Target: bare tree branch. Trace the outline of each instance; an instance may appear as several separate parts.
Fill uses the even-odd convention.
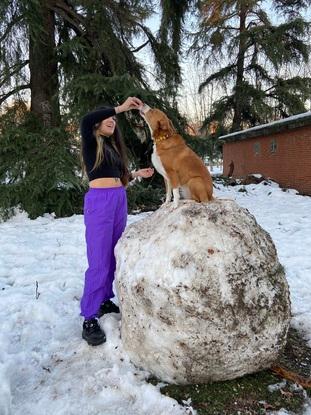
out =
[[[12,90],[6,94],[0,96],[0,104],[1,104],[11,96],[20,91],[20,90],[29,89],[30,89],[30,84],[27,84],[18,86],[13,90]]]

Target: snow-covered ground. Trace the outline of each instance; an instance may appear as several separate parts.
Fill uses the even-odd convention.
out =
[[[79,315],[79,299],[81,294],[86,264],[83,217],[79,215],[57,220],[51,214],[30,221],[25,214],[20,213],[0,226],[0,352],[0,415],[13,414],[50,415],[174,415],[196,413],[189,407],[180,405],[172,399],[161,395],[158,388],[146,382],[147,373],[134,367],[123,350],[120,338],[120,319],[114,314],[103,316],[101,323],[107,335],[107,343],[97,347],[90,347],[81,338],[82,319]],[[293,190],[283,192],[275,183],[267,186],[263,184],[231,187],[218,186],[215,192],[217,197],[234,199],[253,214],[260,225],[270,233],[276,245],[281,263],[285,266],[288,281],[290,285],[294,326],[304,331],[311,345],[311,198],[297,195]],[[143,219],[148,213],[129,217],[128,223]],[[311,415],[311,407],[305,412]]]

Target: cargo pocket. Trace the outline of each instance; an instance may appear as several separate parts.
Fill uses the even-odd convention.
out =
[[[84,205],[83,207],[84,219],[84,223],[91,221],[89,220],[96,217],[96,210],[98,210],[98,207],[96,207],[96,203],[94,203],[94,200],[90,199],[85,199]]]

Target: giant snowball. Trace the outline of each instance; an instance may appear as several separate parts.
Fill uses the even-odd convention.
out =
[[[269,234],[261,228],[251,214],[231,200],[216,200],[210,203],[199,203],[184,200],[175,211],[170,203],[149,216],[129,226],[116,246],[117,269],[116,274],[117,289],[122,315],[121,335],[125,349],[135,364],[149,371],[159,379],[173,383],[195,383],[231,379],[269,367],[275,360],[285,344],[290,318],[290,307],[289,292],[283,269],[278,260],[275,247]]]

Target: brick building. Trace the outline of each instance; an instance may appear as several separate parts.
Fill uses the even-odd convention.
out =
[[[253,173],[258,173],[279,183],[281,187],[297,189],[302,194],[311,195],[311,112],[307,112],[301,114],[289,117],[285,119],[258,126],[245,130],[219,137],[224,141],[223,148],[223,167],[225,177],[230,173],[236,178],[241,178]]]

